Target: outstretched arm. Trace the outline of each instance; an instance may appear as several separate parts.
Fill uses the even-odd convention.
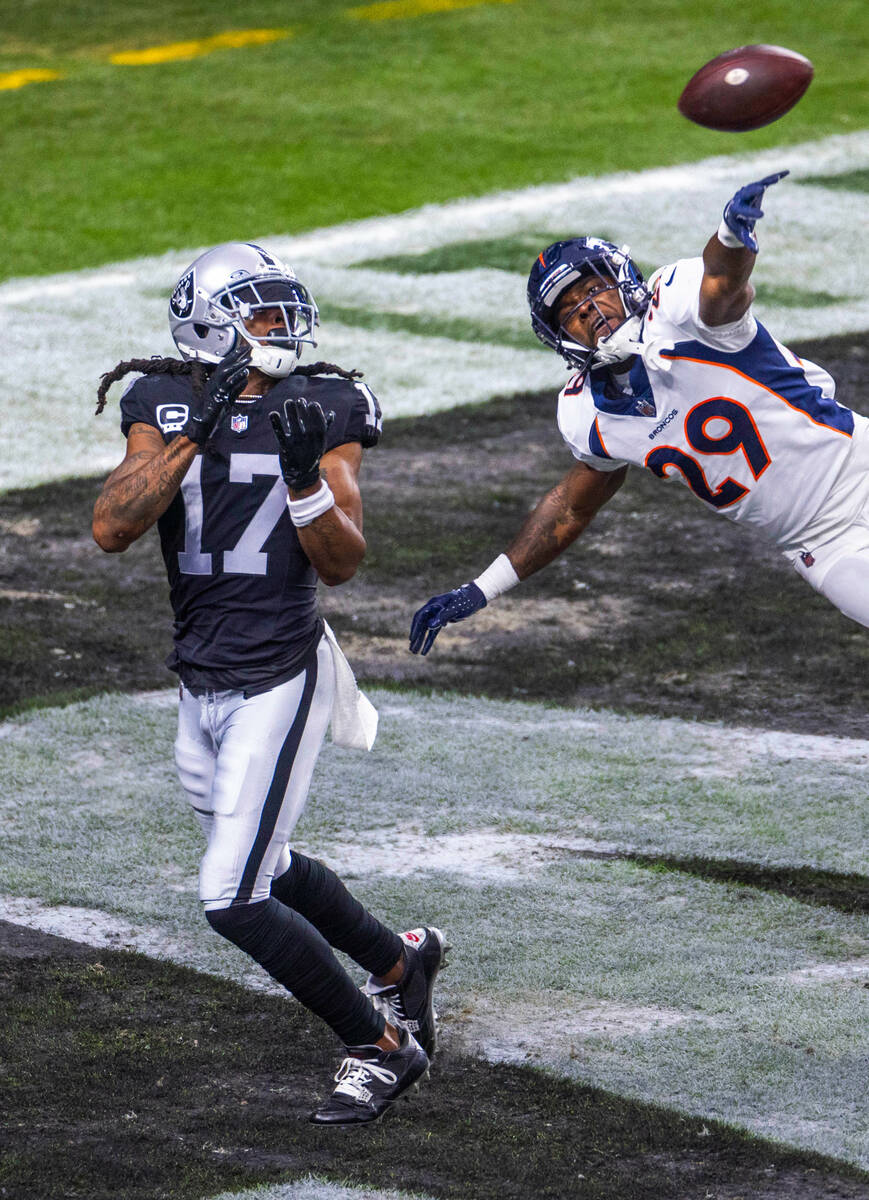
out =
[[[583,532],[599,509],[611,498],[623,483],[627,467],[611,472],[596,471],[583,463],[577,463],[541,500],[525,521],[506,551],[519,579],[524,579],[547,565],[559,555]]]
[[[699,315],[704,324],[715,327],[737,321],[746,313],[754,297],[754,289],[749,281],[758,249],[754,228],[757,220],[764,215],[760,206],[765,190],[789,173],[782,171],[740,188],[727,204],[718,230],[708,242],[703,252],[704,274],[700,291]]]
[[[492,599],[550,563],[582,533],[597,512],[615,493],[624,481],[627,467],[611,472],[597,471],[582,463],[576,463],[560,482],[545,495],[526,520],[504,554],[500,555],[476,580],[448,593],[433,597],[413,615],[410,637],[411,653],[428,654],[440,629],[446,624],[464,619],[485,606]]]

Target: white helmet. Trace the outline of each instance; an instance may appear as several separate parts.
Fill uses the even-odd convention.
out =
[[[298,361],[302,343],[316,344],[314,333],[320,317],[313,297],[292,271],[260,246],[249,243],[225,243],[200,255],[184,273],[173,290],[169,305],[169,326],[175,343],[183,358],[217,363],[236,347],[239,336],[251,345],[251,365],[273,378],[283,378],[290,374]],[[284,326],[270,330],[263,340],[256,340],[243,323],[261,309],[281,309]]]

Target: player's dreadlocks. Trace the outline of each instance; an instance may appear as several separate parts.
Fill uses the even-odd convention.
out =
[[[146,359],[134,359],[122,361],[111,370],[103,374],[97,392],[97,406],[94,415],[99,415],[106,406],[108,392],[112,384],[131,372],[146,374],[190,375],[194,392],[198,397],[202,395],[208,373],[207,367],[200,361],[169,358],[156,356]],[[317,362],[298,366],[291,374],[307,377],[324,374],[335,374],[347,379],[362,378],[363,372],[356,370],[347,370],[329,362]]]

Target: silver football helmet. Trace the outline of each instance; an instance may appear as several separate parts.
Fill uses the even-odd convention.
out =
[[[315,332],[319,319],[318,309],[309,291],[297,278],[293,271],[260,246],[250,243],[224,243],[200,255],[183,274],[173,290],[169,305],[169,327],[176,345],[183,358],[217,363],[235,348],[240,337],[251,345],[251,365],[273,378],[283,378],[290,374],[298,361],[303,344],[316,345]],[[260,338],[254,338],[245,325],[259,310],[279,309],[283,319]]]

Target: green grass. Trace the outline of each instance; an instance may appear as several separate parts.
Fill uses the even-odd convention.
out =
[[[0,259],[0,277],[56,271],[221,240],[289,232],[501,188],[749,150],[858,129],[869,124],[869,97],[861,84],[867,72],[867,25],[863,0],[844,0],[832,22],[794,0],[762,0],[735,26],[728,6],[660,1],[640,8],[619,0],[605,10],[573,0],[519,0],[398,21],[372,23],[349,20],[336,0],[287,6],[278,0],[228,1],[217,15],[192,4],[106,5],[89,0],[61,7],[38,0],[5,13],[1,69],[46,68],[64,72],[63,80],[0,93],[4,122],[4,167],[0,211],[5,233]],[[685,123],[674,107],[682,85],[700,63],[736,40],[790,44],[815,60],[817,79],[801,104],[780,123],[736,138]],[[107,52],[246,28],[285,26],[299,30],[291,40],[147,68],[108,65]]]
[[[537,253],[552,242],[575,235],[571,233],[552,234],[548,233],[533,234],[529,233],[508,237],[451,243],[422,253],[385,256],[355,264],[355,266],[415,275],[420,274],[450,272],[482,267],[527,274]]]
[[[774,286],[757,283],[755,287],[757,301],[762,304],[773,304],[784,307],[800,307],[812,305],[824,306],[842,303],[848,299],[846,296],[832,294],[822,291],[813,291],[793,286]]]
[[[365,329],[380,329],[443,338],[455,342],[482,342],[522,349],[543,350],[543,346],[528,327],[518,323],[473,321],[463,318],[445,319],[425,315],[378,311],[368,308],[352,308],[327,303],[320,306],[321,319],[325,322],[347,325]]]
[[[799,181],[804,184],[814,184],[836,189],[855,191],[869,191],[869,170],[863,169],[839,175],[809,177]]]

